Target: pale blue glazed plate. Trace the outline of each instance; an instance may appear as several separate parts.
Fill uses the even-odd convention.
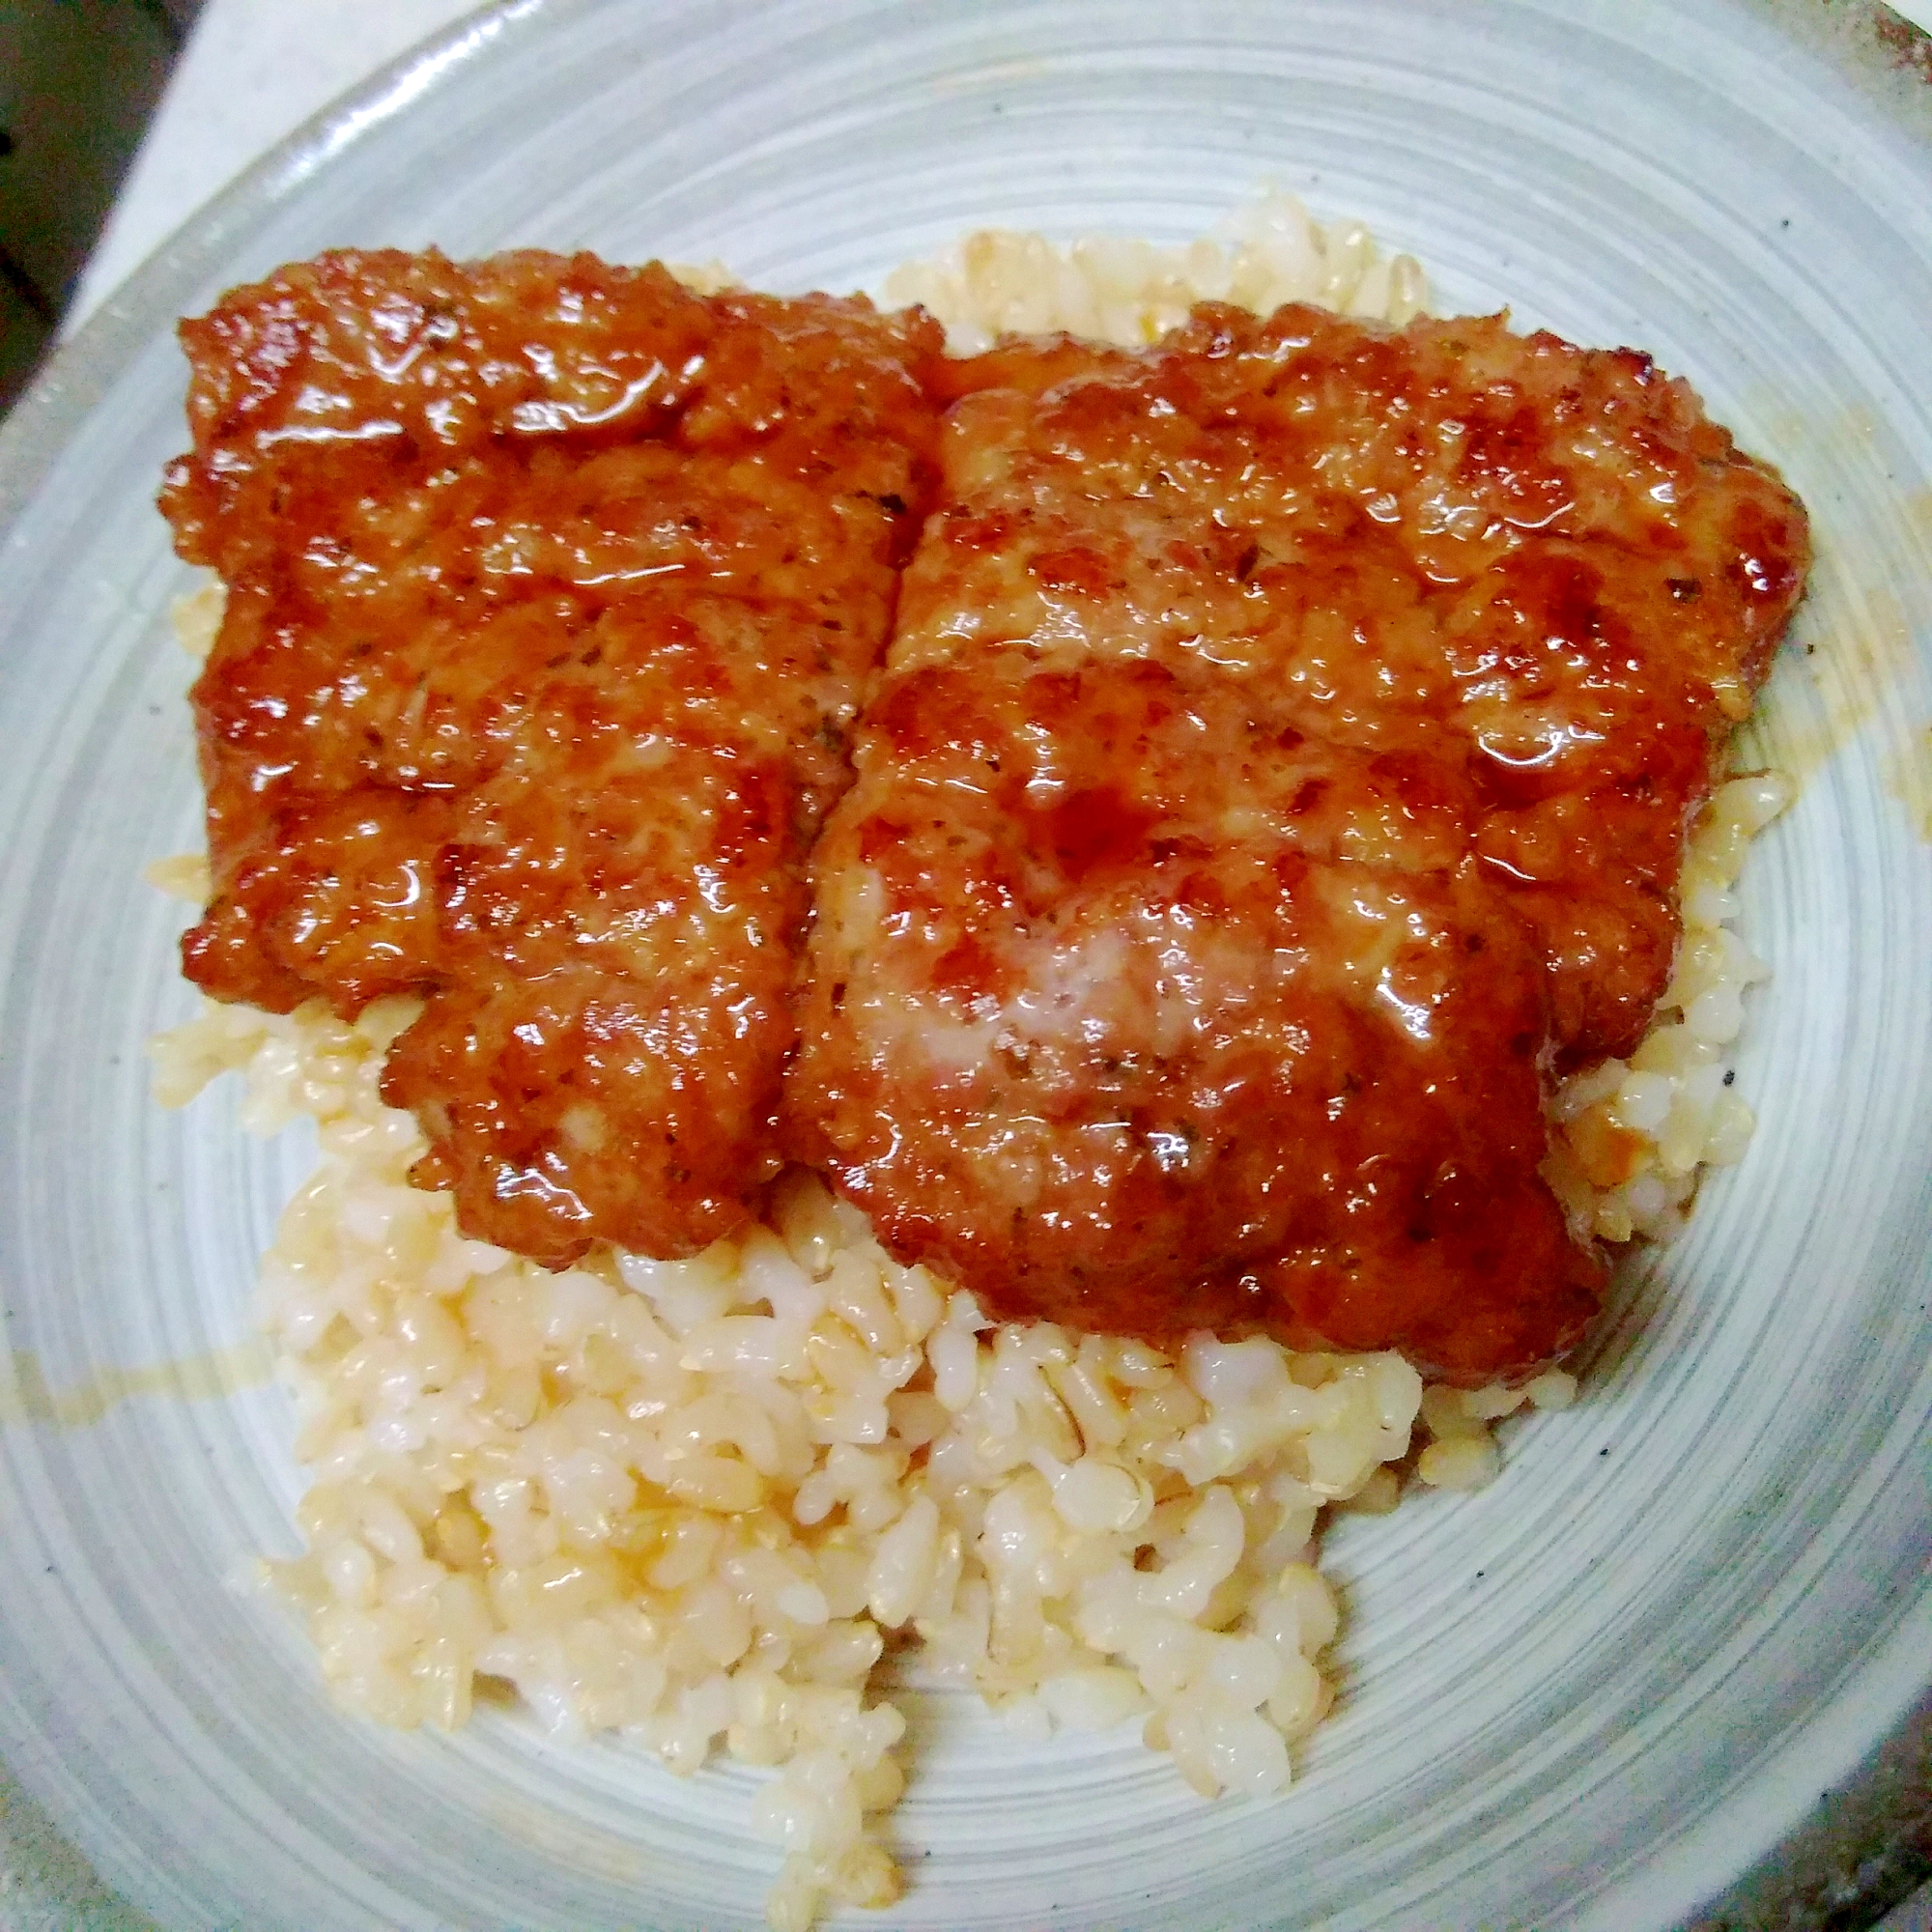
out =
[[[1428,1496],[1331,1539],[1350,1607],[1344,1702],[1277,1803],[1203,1804],[1129,1735],[1021,1747],[958,1700],[920,1701],[918,1773],[896,1825],[911,1886],[882,1927],[1660,1928],[1688,1921],[1780,1846],[1903,1723],[1932,1680],[1932,61],[1847,7],[1588,0],[531,0],[487,13],[303,131],[189,226],[59,357],[0,436],[0,1743],[20,1788],[7,1830],[46,1924],[149,1917],[169,1926],[659,1928],[755,1924],[777,1856],[749,1830],[750,1774],[724,1769],[682,1784],[619,1745],[554,1746],[523,1716],[490,1712],[457,1737],[392,1735],[332,1711],[294,1620],[238,1583],[258,1552],[294,1547],[290,1406],[245,1354],[253,1262],[303,1152],[241,1137],[226,1096],[168,1118],[148,1104],[141,1041],[189,1007],[171,968],[175,919],[138,868],[195,840],[199,804],[166,603],[185,583],[150,497],[183,434],[172,317],[283,260],[339,244],[589,247],[619,258],[720,259],[773,289],[861,285],[980,224],[1188,239],[1274,183],[1424,260],[1439,301],[1650,351],[1793,479],[1814,510],[1821,560],[1759,742],[1804,781],[1801,802],[1751,861],[1747,936],[1777,974],[1752,1014],[1739,1077],[1764,1122],[1746,1162],[1708,1189],[1689,1237],[1631,1276],[1588,1360],[1583,1402],[1515,1432],[1503,1479],[1475,1499]],[[128,1909],[62,1862],[64,1834]]]

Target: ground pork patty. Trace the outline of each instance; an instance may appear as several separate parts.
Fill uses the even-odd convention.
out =
[[[1466,1381],[1524,1372],[1576,1341],[1601,1289],[1602,1260],[1571,1242],[1540,1176],[1546,1079],[1635,1044],[1670,974],[1683,833],[1800,597],[1809,549],[1802,506],[1645,356],[1510,334],[1500,319],[1416,322],[1398,331],[1295,306],[1264,321],[1212,305],[1146,354],[1017,341],[952,367],[940,498],[906,575],[887,671],[855,742],[860,777],[820,841],[800,1054],[786,1094],[791,1151],[829,1170],[903,1260],[934,1259],[981,1293],[991,1311],[1171,1340],[1190,1325],[1267,1330],[1293,1346],[1400,1347],[1426,1367]]]
[[[384,1093],[420,1117],[433,1145],[416,1179],[454,1189],[465,1232],[558,1264],[600,1237],[663,1256],[693,1252],[744,1220],[779,1165],[774,1124],[810,845],[847,775],[843,736],[882,645],[927,476],[935,412],[920,372],[940,351],[933,324],[820,297],[693,296],[665,271],[529,253],[461,267],[435,255],[342,253],[285,270],[185,326],[193,448],[171,467],[162,500],[183,555],[218,571],[229,592],[220,635],[195,692],[215,896],[183,946],[187,975],[212,994],[283,1011],[319,993],[347,1017],[382,994],[421,993],[427,1008],[391,1053]]]

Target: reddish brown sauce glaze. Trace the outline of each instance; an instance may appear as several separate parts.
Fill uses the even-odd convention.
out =
[[[995,1311],[1171,1340],[1198,1324],[1350,1348],[1395,1347],[1469,1380],[1547,1361],[1581,1332],[1603,1279],[1538,1178],[1549,1073],[1633,1045],[1669,974],[1683,829],[1801,591],[1807,539],[1796,500],[1638,355],[1587,353],[1479,320],[1380,329],[1296,308],[1264,322],[1212,307],[1146,355],[1033,342],[945,364],[931,324],[820,298],[693,297],[664,273],[530,254],[462,269],[434,256],[339,255],[285,271],[187,327],[194,442],[163,497],[183,554],[225,578],[228,616],[197,693],[216,895],[184,956],[208,990],[282,1010],[319,993],[346,1014],[387,992],[425,997],[384,1079],[431,1135],[419,1180],[453,1187],[467,1231],[558,1264],[600,1236],[660,1255],[689,1252],[742,1221],[785,1152],[826,1167],[902,1257],[942,1263]],[[847,732],[895,616],[845,803]],[[816,840],[817,928],[800,975],[805,860]],[[946,403],[940,500],[911,559]]]
[[[1809,549],[1798,501],[1641,356],[1511,335],[1498,320],[1421,321],[1399,332],[1291,308],[1264,322],[1212,306],[1145,355],[1017,342],[940,373],[952,395],[939,504],[906,574],[885,679],[855,740],[859,776],[820,840],[799,1057],[786,1087],[792,1151],[829,1170],[901,1258],[932,1260],[973,1286],[992,1311],[1172,1340],[1196,1324],[1350,1348],[1398,1347],[1434,1371],[1470,1381],[1526,1371],[1574,1343],[1597,1303],[1604,1263],[1571,1240],[1540,1175],[1549,1073],[1634,1046],[1667,980],[1679,928],[1672,898],[1687,823],[1800,595]]]
[[[432,1144],[417,1179],[453,1188],[466,1232],[559,1264],[601,1237],[658,1254],[690,1253],[744,1220],[779,1164],[775,1122],[810,843],[847,776],[843,738],[884,640],[930,470],[934,412],[921,373],[940,348],[931,323],[834,299],[690,295],[665,272],[529,253],[461,268],[434,255],[339,254],[285,270],[185,326],[193,450],[172,466],[163,498],[183,556],[216,568],[229,588],[226,620],[195,694],[216,895],[184,946],[187,974],[213,994],[283,1011],[319,993],[346,1015],[385,993],[421,994],[426,1010],[391,1052],[384,1093],[421,1118]]]

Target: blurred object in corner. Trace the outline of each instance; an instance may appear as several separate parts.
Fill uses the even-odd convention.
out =
[[[164,85],[201,0],[0,0],[0,415],[25,385],[53,334],[77,275]]]

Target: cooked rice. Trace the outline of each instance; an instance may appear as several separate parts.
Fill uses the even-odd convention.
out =
[[[1102,1729],[1131,1719],[1201,1794],[1277,1792],[1332,1696],[1321,1661],[1338,1627],[1336,1596],[1313,1565],[1323,1507],[1394,1508],[1404,1470],[1439,1489],[1478,1489],[1497,1470],[1496,1418],[1572,1401],[1575,1378],[1554,1369],[1519,1388],[1432,1389],[1396,1354],[1334,1355],[1197,1337],[1171,1359],[1139,1343],[985,1321],[970,1295],[885,1255],[861,1215],[800,1172],[782,1180],[768,1223],[681,1264],[601,1251],[556,1275],[456,1232],[450,1198],[407,1184],[421,1134],[377,1094],[384,1049],[415,1009],[392,999],[345,1025],[318,1002],[286,1018],[218,1004],[155,1043],[156,1094],[179,1105],[226,1068],[245,1075],[244,1124],[270,1133],[300,1115],[317,1123],[321,1165],[289,1208],[263,1268],[267,1322],[300,1402],[297,1453],[315,1477],[298,1516],[307,1553],[269,1567],[307,1617],[326,1680],[343,1705],[396,1725],[464,1722],[479,1678],[504,1680],[556,1731],[619,1730],[686,1775],[717,1749],[780,1772],[755,1800],[755,1824],[785,1852],[767,1913],[775,1928],[806,1928],[827,1902],[890,1903],[902,1882],[872,1823],[901,1793],[901,1713],[872,1690],[884,1656],[910,1642],[928,1670],[979,1690],[1023,1737],[1057,1725]],[[1577,1225],[1613,1242],[1675,1234],[1705,1166],[1738,1159],[1753,1126],[1722,1065],[1762,966],[1734,936],[1732,886],[1750,838],[1789,800],[1786,781],[1760,773],[1723,784],[1694,830],[1682,886],[1687,929],[1672,985],[1643,1045],[1561,1089],[1548,1177]],[[1229,241],[1179,248],[988,234],[888,280],[891,299],[925,302],[964,352],[1009,328],[1151,341],[1207,295],[1265,309],[1294,298],[1404,321],[1421,305],[1421,273],[1409,257],[1379,258],[1360,228],[1322,228],[1283,196],[1248,213]],[[218,585],[177,608],[183,642],[204,653],[220,617]],[[153,882],[192,899],[208,893],[205,859],[152,867]]]

